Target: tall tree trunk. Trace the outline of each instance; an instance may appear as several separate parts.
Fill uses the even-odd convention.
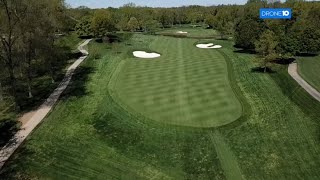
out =
[[[31,70],[32,72],[31,63],[32,59],[31,55],[32,51],[32,45],[30,40],[29,42],[28,55],[27,59],[28,57],[27,61],[28,65],[27,70],[27,76],[28,92],[28,96],[29,98],[33,98],[32,91],[32,77]]]
[[[3,94],[2,85],[0,81],[0,102],[4,101],[3,100]]]
[[[14,100],[14,109],[18,111],[20,109],[18,100],[17,95],[16,79],[14,75],[14,67],[11,59],[11,64],[10,64],[8,69],[9,71],[10,84],[11,88],[11,94]]]
[[[15,110],[19,110],[19,105],[17,95],[16,79],[14,75],[14,70],[13,53],[14,39],[13,41],[14,35],[14,29],[18,20],[14,22],[14,21],[12,18],[13,14],[10,10],[10,8],[7,0],[1,0],[1,2],[4,7],[6,16],[8,23],[8,31],[7,35],[8,40],[7,40],[4,38],[2,38],[2,43],[3,43],[5,47],[6,57],[6,65],[9,72],[10,83],[11,89],[11,94],[14,100],[14,108]]]

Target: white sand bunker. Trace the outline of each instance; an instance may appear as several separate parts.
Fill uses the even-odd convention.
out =
[[[181,31],[177,31],[176,33],[181,34],[187,34],[188,32]]]
[[[156,58],[161,56],[160,54],[156,53],[148,53],[144,51],[134,51],[133,54],[135,57],[142,58]]]
[[[220,45],[214,45],[213,43],[210,43],[206,44],[197,44],[196,47],[206,49],[218,49],[223,47]]]

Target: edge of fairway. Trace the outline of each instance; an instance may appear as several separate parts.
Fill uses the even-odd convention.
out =
[[[216,50],[223,56],[226,62],[227,66],[228,73],[228,77],[230,84],[232,90],[241,105],[241,116],[237,119],[230,123],[219,126],[218,127],[230,126],[231,127],[237,126],[242,123],[243,123],[243,120],[251,114],[251,106],[247,101],[246,97],[243,95],[242,91],[238,85],[237,84],[237,83],[234,71],[234,67],[231,61],[229,56],[221,49]]]

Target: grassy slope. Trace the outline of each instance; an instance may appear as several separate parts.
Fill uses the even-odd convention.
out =
[[[320,66],[320,56],[316,56],[318,57],[302,57],[298,59],[298,70],[300,75],[310,84],[316,89],[319,91],[320,91],[320,72],[319,74]]]
[[[70,33],[57,40],[57,45],[64,46],[68,47],[73,50],[76,50],[79,44],[82,40],[78,38],[80,37],[74,32],[70,32]]]
[[[196,40],[168,38],[169,37],[139,36],[137,34],[136,38],[145,41],[152,41],[150,48],[162,54],[161,58],[144,60],[133,58],[127,59],[118,78],[115,91],[122,103],[128,106],[135,111],[146,116],[150,119],[165,123],[197,127],[212,127],[227,124],[237,119],[241,116],[241,106],[233,92],[228,81],[228,72],[226,63],[223,57],[215,50],[201,49],[195,48],[194,44]]]
[[[320,165],[319,152],[320,152],[319,133],[320,115],[319,117],[320,104],[307,94],[287,73],[287,66],[279,66],[273,67],[278,73],[270,74],[253,73],[249,70],[256,66],[252,63],[255,56],[251,55],[238,53],[232,53],[233,49],[230,43],[224,42],[220,43],[225,47],[220,52],[228,56],[229,61],[233,64],[237,82],[251,107],[245,109],[251,111],[239,121],[221,128],[220,132],[228,138],[228,143],[235,154],[237,158],[243,173],[249,179],[283,179],[319,179],[320,175],[319,169]]]
[[[161,124],[128,114],[112,100],[108,94],[108,83],[113,72],[127,53],[115,54],[104,46],[93,44],[90,48],[99,47],[107,55],[101,60],[94,61],[88,60],[74,79],[81,79],[74,82],[74,88],[68,88],[73,94],[61,101],[42,126],[38,128],[29,140],[10,162],[5,170],[5,175],[9,176],[26,174],[32,177],[59,179],[67,178],[72,179],[80,178],[103,179],[110,178],[133,179],[137,178],[158,179],[170,177],[176,179],[183,178],[196,179],[222,179],[226,177],[232,178],[235,172],[242,173],[242,177],[249,179],[319,179],[320,175],[319,170],[320,165],[319,154],[320,150],[319,141],[319,118],[320,105],[302,89],[288,75],[286,66],[276,67],[277,73],[271,74],[262,74],[252,73],[250,69],[256,66],[252,63],[254,56],[246,54],[234,53],[231,43],[220,41],[224,48],[219,51],[233,67],[235,80],[231,82],[237,84],[236,93],[243,93],[246,98],[241,100],[246,111],[240,120],[220,128],[218,133],[215,129],[191,129]],[[93,67],[95,72],[87,77],[83,77],[84,72],[90,72]],[[122,52],[128,47],[121,47]],[[87,79],[89,83],[83,84]]]
[[[108,179],[112,178],[133,179],[148,179],[152,178],[159,179],[193,179],[197,178],[210,179],[223,179],[224,175],[211,138],[211,131],[203,129],[190,129],[167,125],[147,120],[143,117],[133,116],[117,105],[108,94],[110,79],[121,62],[128,54],[126,50],[133,47],[121,46],[114,49],[107,46],[92,44],[89,49],[98,48],[106,55],[103,59],[94,61],[90,57],[74,77],[73,87],[69,88],[68,97],[59,103],[55,109],[42,125],[34,133],[5,169],[5,176],[9,177],[23,174],[30,177],[61,179],[62,178],[75,179],[79,178]],[[82,77],[93,70],[95,71],[87,77]],[[83,84],[87,80],[88,84]]]

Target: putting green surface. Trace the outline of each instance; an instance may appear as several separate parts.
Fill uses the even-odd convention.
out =
[[[149,36],[136,35],[136,39],[145,39],[152,42],[149,48],[162,54],[161,58],[151,59],[128,58],[122,67],[120,73],[116,78],[115,92],[117,92],[117,98],[123,103],[120,103],[140,114],[144,115],[150,119],[165,123],[185,126],[204,127],[211,127],[225,125],[237,119],[241,116],[241,106],[230,85],[228,78],[228,71],[227,64],[223,56],[217,50],[211,49],[200,49],[195,47],[196,40]]]
[[[305,80],[316,89],[319,91],[320,91],[320,57],[318,56],[314,57],[300,57],[298,60],[298,71],[299,73],[304,79]]]

